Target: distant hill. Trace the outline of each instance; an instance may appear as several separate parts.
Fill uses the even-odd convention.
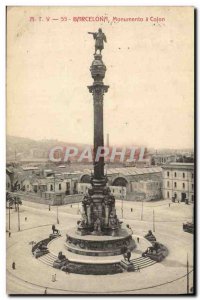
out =
[[[61,141],[56,140],[50,140],[46,139],[40,140],[35,140],[27,138],[12,136],[7,135],[6,146],[7,144],[7,159],[16,159],[14,158],[20,159],[20,157],[27,158],[47,158],[50,149],[56,146],[61,146],[65,147],[70,146],[80,147],[81,148],[90,145],[75,143],[69,143]]]

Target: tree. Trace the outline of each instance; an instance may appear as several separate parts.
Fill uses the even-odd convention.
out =
[[[14,202],[14,198],[11,193],[7,192],[6,193],[6,207],[8,208],[13,206]]]
[[[17,211],[17,207],[20,205],[22,205],[22,202],[20,197],[18,196],[14,196],[14,199],[15,211]]]

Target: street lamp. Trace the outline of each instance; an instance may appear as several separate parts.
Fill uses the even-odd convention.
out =
[[[55,173],[53,174],[54,180],[54,204],[55,202],[56,197],[55,190]],[[57,206],[56,212],[57,220],[57,224],[59,224],[58,211],[58,203]]]
[[[58,204],[57,207],[57,224],[59,224],[58,211]]]
[[[155,217],[154,208],[153,211],[153,232],[155,232]]]
[[[9,232],[11,228],[10,219],[10,201],[9,203],[9,228],[8,226]]]
[[[19,202],[17,202],[17,206],[18,218],[18,231],[20,231],[20,215],[19,206]]]
[[[188,252],[187,254],[187,294],[189,294],[189,265],[188,256]]]
[[[122,187],[122,201],[121,206],[122,218],[123,220],[123,207],[124,193],[124,187]]]

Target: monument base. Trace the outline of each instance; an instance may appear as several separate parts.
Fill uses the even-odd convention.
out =
[[[124,253],[128,248],[132,251],[136,246],[135,242],[132,237],[132,233],[130,230],[121,228],[118,232],[117,236],[97,235],[87,235],[81,236],[78,234],[76,229],[72,229],[66,233],[66,237],[67,237],[65,245],[68,251],[81,255],[96,256],[107,256],[120,255]]]

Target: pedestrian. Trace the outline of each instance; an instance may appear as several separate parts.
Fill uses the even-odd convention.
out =
[[[72,209],[72,204],[71,207]]]
[[[170,208],[170,204],[169,202],[169,206]]]
[[[14,261],[12,264],[12,269],[15,270],[16,269],[16,265]]]
[[[133,208],[131,208],[131,212],[133,212]]]
[[[49,206],[49,212],[51,209],[50,204]]]
[[[27,217],[25,217],[25,221],[27,221]]]
[[[9,239],[11,236],[11,232],[9,230]]]
[[[137,237],[137,241],[139,244],[139,237]]]
[[[55,231],[55,225],[53,223],[52,227],[53,235]]]
[[[44,294],[47,294],[47,288],[45,288]]]

